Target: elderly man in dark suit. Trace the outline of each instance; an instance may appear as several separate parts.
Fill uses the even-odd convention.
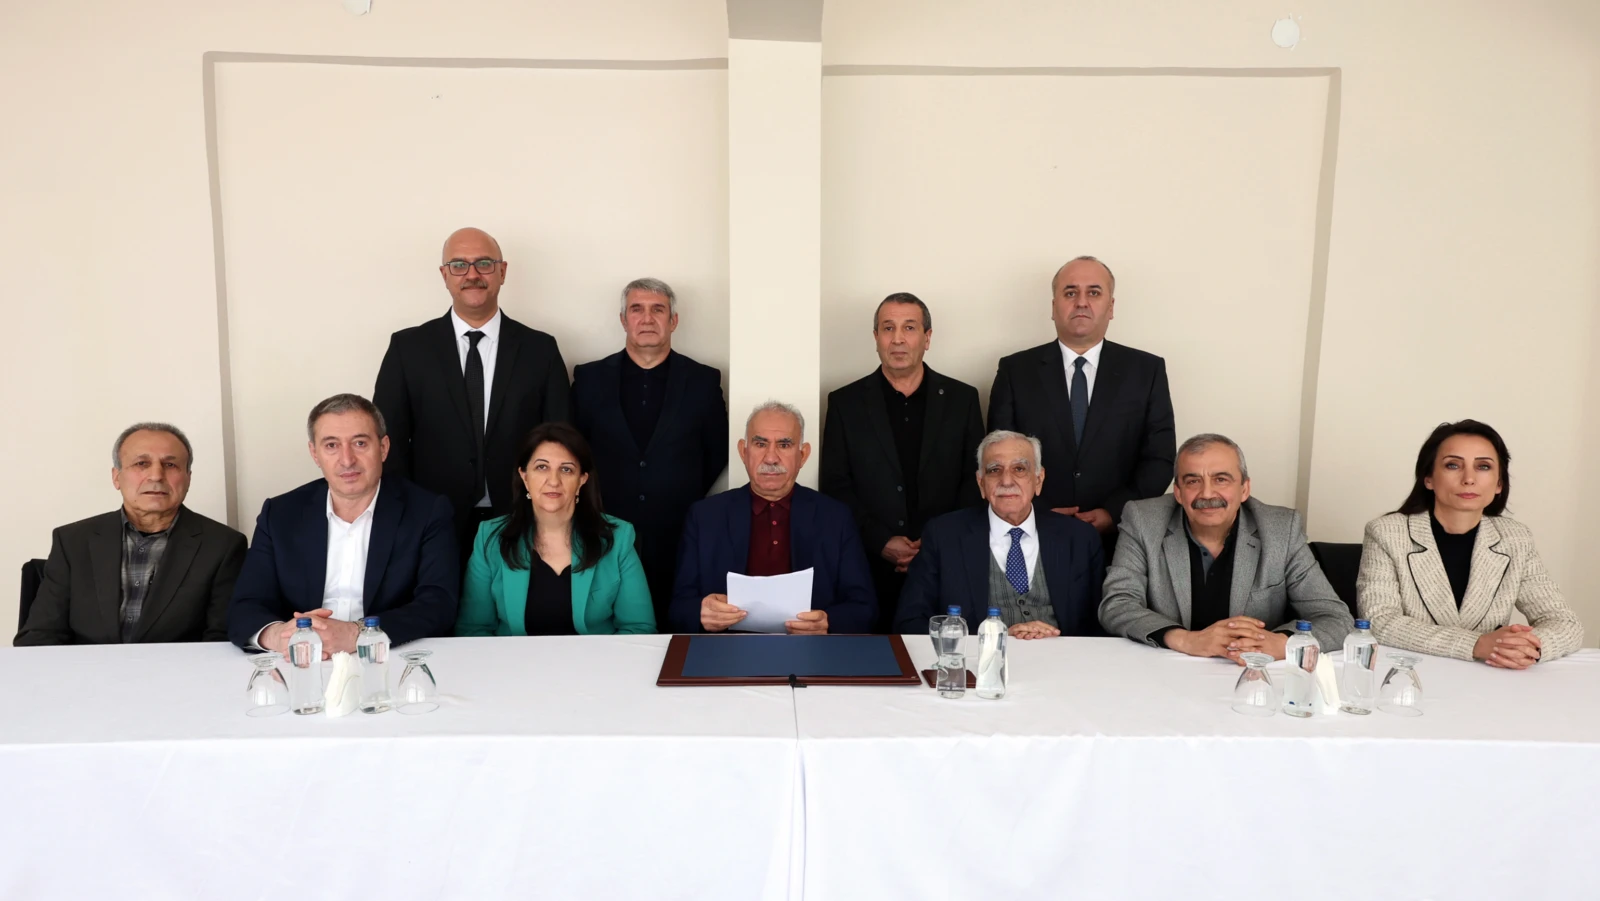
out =
[[[510,319],[500,308],[497,300],[509,267],[496,240],[481,230],[467,227],[452,234],[444,245],[439,271],[452,298],[452,307],[443,317],[394,333],[379,370],[373,400],[388,423],[391,451],[386,469],[450,500],[454,511],[459,557],[467,558],[479,523],[508,512],[512,484],[506,476],[522,461],[514,460],[521,440],[539,423],[569,418],[569,385],[566,368],[554,337]]]
[[[866,633],[875,621],[877,603],[857,529],[846,505],[795,483],[800,470],[810,455],[810,445],[804,441],[804,418],[797,408],[771,400],[753,410],[739,445],[750,483],[695,503],[685,521],[670,619],[674,631],[691,633],[736,630],[747,612],[727,601],[728,574],[769,576],[814,569],[811,609],[799,612],[784,625],[790,634]]]
[[[124,430],[113,445],[112,483],[123,494],[122,508],[55,529],[41,584],[14,645],[42,645],[225,640],[228,601],[245,555],[245,536],[184,506],[194,459],[190,442],[178,428],[165,423],[139,423]]]
[[[829,394],[818,488],[851,508],[868,554],[880,607],[874,632],[889,633],[908,567],[920,550],[923,525],[939,515],[980,503],[971,461],[984,432],[977,389],[936,372],[922,362],[932,340],[931,312],[922,300],[909,293],[890,294],[876,308],[873,327],[880,365],[874,372]]]
[[[1175,447],[1174,415],[1163,358],[1104,340],[1115,308],[1115,279],[1108,267],[1093,257],[1079,257],[1062,266],[1052,280],[1052,315],[1058,340],[1001,359],[990,397],[988,428],[1013,430],[1041,438],[1044,468],[1051,474],[1041,499],[1046,506],[1092,524],[1104,537],[1108,550],[1115,545],[1117,524],[1128,501],[1162,495],[1170,481]]]
[[[727,466],[728,420],[719,371],[672,349],[672,336],[679,322],[675,291],[660,279],[640,278],[623,288],[621,320],[625,333],[625,349],[599,360],[576,367],[573,385],[573,421],[592,446],[605,512],[633,524],[637,535],[637,551],[649,585],[657,623],[667,623],[681,527],[690,506],[705,496]]]

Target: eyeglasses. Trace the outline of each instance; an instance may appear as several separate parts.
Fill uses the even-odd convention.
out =
[[[472,261],[460,260],[452,260],[444,264],[452,275],[465,275],[470,268],[475,268],[480,274],[489,274],[495,271],[496,267],[505,261],[485,258]]]

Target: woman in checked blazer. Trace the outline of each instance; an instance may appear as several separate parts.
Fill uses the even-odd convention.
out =
[[[1500,435],[1488,425],[1470,419],[1438,426],[1421,448],[1416,464],[1414,489],[1399,510],[1367,524],[1357,585],[1358,605],[1380,644],[1433,655],[1480,661],[1496,667],[1520,669],[1570,653],[1581,645],[1584,629],[1541,562],[1528,527],[1503,515],[1509,495],[1509,453]],[[1509,625],[1513,610],[1521,610],[1531,625]]]

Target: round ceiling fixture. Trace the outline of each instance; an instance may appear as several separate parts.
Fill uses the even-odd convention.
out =
[[[1299,24],[1294,18],[1285,17],[1274,22],[1271,31],[1271,39],[1278,47],[1286,49],[1294,49],[1300,40],[1301,36],[1301,30]]]

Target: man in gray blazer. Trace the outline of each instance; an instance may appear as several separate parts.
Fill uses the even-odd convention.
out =
[[[14,645],[141,643],[225,640],[228,602],[246,553],[245,536],[184,506],[192,467],[192,445],[180,430],[166,423],[139,423],[123,431],[113,446],[112,481],[124,500],[120,509],[57,528],[38,592]]]
[[[1354,623],[1350,612],[1331,587],[1311,554],[1297,511],[1252,500],[1247,465],[1238,444],[1219,434],[1201,434],[1187,440],[1177,452],[1174,495],[1128,502],[1120,520],[1121,537],[1105,583],[1098,618],[1108,633],[1202,657],[1224,657],[1239,663],[1242,653],[1263,652],[1281,660],[1295,620],[1309,620],[1322,650],[1337,650]]]

